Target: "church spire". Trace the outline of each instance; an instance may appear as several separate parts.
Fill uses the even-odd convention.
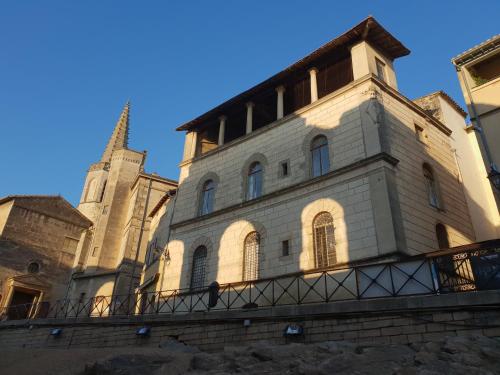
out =
[[[110,139],[102,156],[101,162],[110,162],[112,153],[116,150],[121,149],[127,149],[128,147],[129,120],[130,101],[127,101],[112,134]]]

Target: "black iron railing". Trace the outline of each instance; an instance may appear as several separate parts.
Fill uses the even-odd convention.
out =
[[[2,308],[1,314],[8,319],[67,318],[121,316],[153,314],[183,314],[199,311],[203,312],[289,305],[296,305],[389,297],[449,293],[478,290],[500,289],[500,241],[494,241],[487,244],[477,244],[425,255],[412,257],[400,261],[345,267],[336,267],[310,271],[251,281],[224,284],[220,285],[216,284],[195,290],[183,289],[169,290],[150,293],[137,293],[128,295],[98,296],[84,301],[70,299],[58,301],[50,306],[46,303],[19,305]]]

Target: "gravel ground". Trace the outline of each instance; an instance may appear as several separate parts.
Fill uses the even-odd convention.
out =
[[[0,358],[0,375],[36,375],[40,374],[77,375],[115,375],[240,374],[294,374],[315,375],[332,374],[421,375],[464,374],[470,375],[481,374],[500,374],[500,341],[483,337],[447,337],[440,341],[407,345],[366,345],[332,341],[316,344],[302,344],[274,345],[267,342],[258,342],[251,345],[226,347],[223,351],[207,353],[172,340],[164,342],[160,348],[132,348],[80,349],[4,349]]]

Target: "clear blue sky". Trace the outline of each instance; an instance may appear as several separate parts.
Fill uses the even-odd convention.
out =
[[[500,32],[500,1],[257,1],[156,1],[100,0],[72,1],[0,0],[0,196],[11,194],[61,194],[74,204],[78,203],[86,170],[91,163],[98,161],[124,104],[128,98],[132,101],[130,147],[137,150],[148,149],[147,170],[176,180],[183,146],[183,134],[174,131],[175,127],[276,73],[326,42],[347,30],[371,14],[413,52],[408,56],[396,61],[400,91],[411,99],[442,88],[463,105],[463,99],[450,58]]]

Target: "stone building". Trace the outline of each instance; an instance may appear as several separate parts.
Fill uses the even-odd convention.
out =
[[[38,312],[41,316],[57,300],[65,297],[75,256],[79,251],[80,240],[92,224],[88,219],[63,198],[59,196],[14,195],[0,199],[0,307],[0,314],[13,319],[25,318]]]
[[[482,180],[488,177],[490,182],[488,197],[492,195],[496,202],[492,202],[497,221],[497,238],[500,233],[499,225],[500,201],[500,108],[500,34],[493,37],[453,58],[452,62],[456,68],[460,84],[470,116],[471,124],[464,129],[470,135],[470,142],[474,143],[473,147],[480,151],[485,168],[481,168]]]
[[[439,91],[415,100],[415,102],[430,114],[437,118],[453,131],[450,137],[451,146],[460,172],[458,177],[463,186],[470,215],[475,232],[477,241],[485,241],[500,238],[500,218],[491,184],[486,177],[488,173],[482,159],[478,142],[474,131],[471,131],[472,126],[467,126],[465,119],[467,113],[455,103],[446,93]]]
[[[196,289],[215,280],[224,283],[271,277],[306,270],[364,262],[395,259],[473,242],[475,236],[468,209],[466,196],[452,148],[451,129],[446,125],[447,119],[433,116],[398,91],[394,60],[411,52],[371,16],[353,28],[277,74],[178,128],[187,133],[178,189],[167,197],[153,213],[154,224],[141,286],[143,292],[183,288]]]
[[[86,236],[73,264],[74,270],[70,287],[70,299],[83,299],[132,293],[138,284],[143,264],[148,235],[150,220],[147,214],[169,190],[177,186],[177,182],[152,174],[145,173],[144,166],[146,159],[146,153],[128,149],[129,117],[130,106],[128,102],[123,110],[110,139],[99,162],[91,165],[87,174],[78,209],[94,223],[92,229]]]

